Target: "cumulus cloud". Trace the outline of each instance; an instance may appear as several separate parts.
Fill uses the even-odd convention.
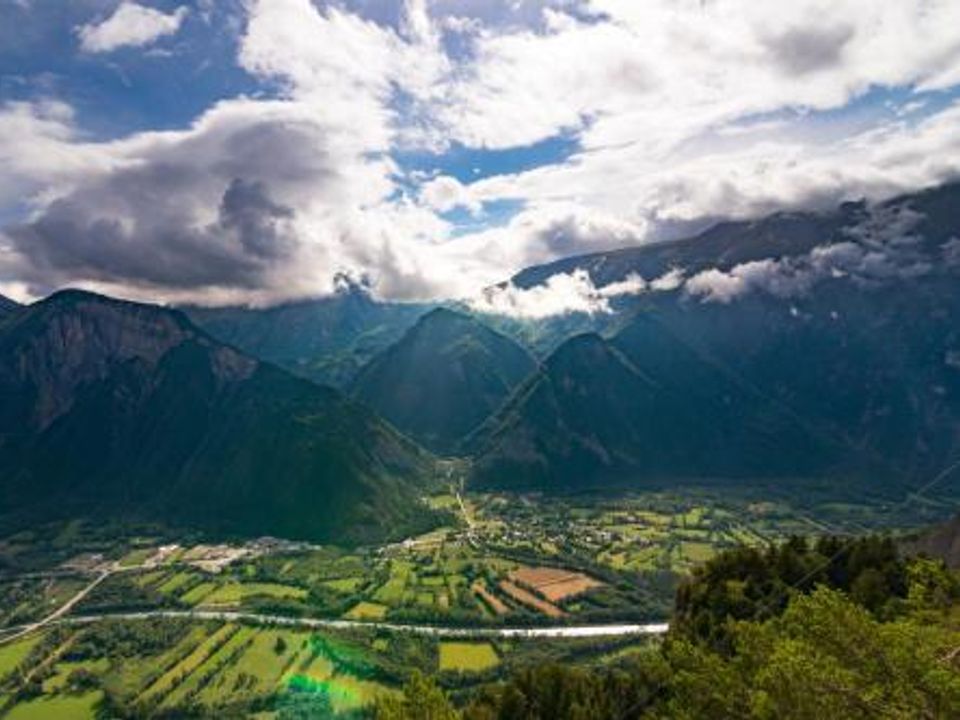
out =
[[[81,50],[90,53],[107,53],[123,47],[135,47],[148,45],[162,37],[175,34],[189,11],[183,5],[169,14],[131,2],[122,2],[109,17],[98,23],[92,23],[82,26],[77,29]]]
[[[482,204],[472,197],[468,189],[456,178],[449,176],[439,176],[425,183],[420,190],[420,199],[428,207],[441,213],[445,213],[459,207],[463,207],[475,215],[482,209]]]
[[[263,102],[246,100],[220,103],[188,130],[145,134],[96,149],[109,159],[99,171],[89,168],[69,190],[43,205],[30,220],[5,230],[6,265],[18,279],[30,283],[39,295],[65,283],[102,287],[104,283],[127,286],[133,293],[216,302],[247,294],[259,302],[332,292],[336,274],[369,275],[397,298],[405,295],[400,278],[407,277],[413,294],[427,289],[415,276],[425,273],[420,250],[404,252],[428,234],[439,234],[438,220],[414,206],[389,203],[391,163],[384,157],[372,157],[339,142],[337,133],[314,121],[311,105],[288,101]]]
[[[66,108],[17,105],[0,112],[0,122],[32,140],[26,147],[12,136],[0,140],[0,155],[23,175],[6,172],[11,197],[28,198],[32,211],[25,221],[8,225],[0,236],[0,280],[14,279],[27,285],[34,297],[66,284],[167,301],[266,303],[333,292],[339,275],[368,279],[375,292],[396,299],[415,299],[453,293],[464,276],[453,265],[447,273],[437,273],[433,241],[446,235],[446,223],[414,202],[396,198],[396,166],[387,153],[395,136],[387,100],[402,66],[397,57],[425,39],[411,40],[334,8],[321,13],[307,0],[274,0],[252,4],[239,60],[250,72],[285,84],[284,96],[273,100],[245,98],[221,101],[183,130],[141,133],[107,143],[88,142],[75,129]]]
[[[739,264],[727,272],[714,268],[700,272],[686,281],[685,288],[688,294],[699,297],[708,302],[729,303],[734,299],[754,289],[761,289],[773,295],[784,298],[805,294],[813,283],[814,278],[812,273],[793,267],[792,263],[770,259]]]

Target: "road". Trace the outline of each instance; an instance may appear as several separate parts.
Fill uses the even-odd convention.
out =
[[[472,532],[474,528],[474,524],[468,513],[465,505],[462,499],[460,492],[458,491],[456,495],[457,500],[466,523],[467,523],[469,531]]]
[[[13,634],[0,639],[0,645],[16,640],[47,625],[57,623],[63,619],[65,615],[93,590],[113,573],[116,569],[112,568],[103,571],[91,582],[52,613],[39,621],[16,628],[0,628],[0,631],[14,630]]]
[[[142,620],[157,618],[205,620],[218,620],[232,622],[249,622],[265,625],[277,625],[300,628],[345,630],[363,628],[441,638],[570,638],[615,637],[629,635],[662,635],[669,627],[666,623],[637,624],[633,623],[569,626],[533,627],[456,627],[314,618],[300,618],[245,612],[202,610],[161,610],[126,613],[111,613],[64,617],[64,613],[69,609],[64,606],[54,614],[37,623],[0,629],[4,631],[15,631],[13,635],[0,640],[0,645],[47,625],[80,625],[93,623],[107,619]],[[102,582],[103,576],[94,582]]]

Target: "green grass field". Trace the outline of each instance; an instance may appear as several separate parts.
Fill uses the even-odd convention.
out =
[[[104,687],[111,693],[126,699],[131,699],[137,696],[163,674],[165,670],[178,662],[189,654],[207,638],[208,633],[204,626],[198,625],[189,630],[177,643],[155,656],[137,656],[124,658],[122,662],[115,664],[111,671],[104,676]]]
[[[55,674],[43,682],[43,689],[45,693],[54,693],[63,690],[67,685],[71,673],[77,670],[83,669],[100,676],[110,668],[110,663],[106,658],[93,661],[69,662],[60,662],[55,665]]]
[[[321,584],[337,592],[348,593],[354,593],[364,582],[364,577],[349,577],[347,578],[342,578],[326,581]]]
[[[307,591],[301,588],[273,583],[242,583],[232,582],[218,587],[211,593],[202,597],[201,603],[205,605],[230,604],[237,604],[248,598],[260,596],[274,598],[285,598],[302,599],[307,595]]]
[[[207,684],[199,695],[200,702],[208,706],[215,706],[235,697],[248,697],[273,692],[280,682],[284,667],[292,660],[297,662],[308,634],[285,630],[252,631],[252,642],[247,643],[246,648],[236,661],[221,670],[213,680]],[[277,639],[282,637],[287,646],[283,654],[276,653]]]
[[[486,670],[498,665],[500,660],[493,646],[489,643],[443,642],[439,646],[439,671],[444,672],[476,672]]]
[[[80,695],[63,695],[45,696],[26,702],[17,703],[5,716],[5,720],[84,720],[96,718],[95,707],[102,697],[102,691],[95,691]]]
[[[166,574],[166,570],[157,570],[140,574],[135,577],[134,581],[138,587],[147,587],[159,582]]]
[[[200,691],[201,687],[206,687],[206,683],[217,674],[225,664],[248,644],[255,633],[253,629],[246,627],[239,627],[218,649],[208,655],[205,660],[192,671],[189,676],[164,698],[162,705],[166,707],[176,707]]]
[[[32,635],[6,645],[0,646],[0,679],[4,678],[16,669],[29,655],[31,651],[41,639],[43,635]]]
[[[172,690],[184,678],[195,670],[224,642],[237,630],[236,626],[227,624],[222,626],[186,656],[148,687],[142,695],[142,699],[153,699],[164,696]]]
[[[189,582],[193,576],[191,573],[182,571],[174,574],[164,581],[157,589],[161,592],[167,594],[173,594],[183,586]]]
[[[155,551],[153,548],[139,548],[131,551],[120,560],[120,567],[137,567],[143,564],[143,562],[152,556]]]
[[[348,619],[359,620],[382,620],[386,615],[389,608],[381,604],[366,602],[360,602],[347,612],[344,617]]]
[[[211,582],[203,582],[192,588],[181,596],[180,600],[189,604],[194,605],[200,602],[217,589],[217,586]]]

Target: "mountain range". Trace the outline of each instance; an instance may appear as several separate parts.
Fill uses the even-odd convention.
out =
[[[159,519],[228,533],[267,534],[326,541],[368,541],[403,535],[429,524],[429,512],[418,506],[417,495],[431,468],[429,456],[366,409],[332,389],[310,383],[213,340],[178,311],[119,301],[79,291],[65,291],[11,314],[0,327],[0,462],[2,515],[17,518],[85,515]]]
[[[0,516],[93,513],[153,517],[225,532],[274,534],[322,540],[376,541],[427,526],[433,519],[418,501],[435,468],[432,453],[469,456],[473,486],[564,491],[708,480],[857,479],[880,487],[919,484],[960,456],[960,221],[960,185],[952,184],[876,204],[848,201],[833,211],[777,213],[757,220],[723,223],[694,238],[562,260],[523,271],[492,292],[538,287],[559,273],[585,272],[598,290],[619,282],[631,286],[604,310],[536,320],[475,315],[464,305],[409,305],[381,302],[353,286],[329,298],[267,308],[167,309],[67,290],[26,307],[0,301]]]
[[[767,397],[676,338],[654,318],[642,314],[609,341],[595,334],[578,335],[561,345],[516,395],[472,440],[476,456],[472,481],[486,487],[561,489],[628,487],[646,481],[741,477],[811,476],[827,471],[836,460],[839,449],[827,438],[822,438],[791,411]]]
[[[570,259],[522,273],[512,281],[520,287],[543,281],[558,272],[586,271],[599,288],[634,275],[652,279],[668,272],[717,284],[712,297],[693,294],[694,279],[665,291],[650,290],[625,299],[608,338],[573,338],[560,345],[538,374],[473,439],[475,481],[483,484],[592,485],[648,477],[810,474],[832,472],[875,476],[876,482],[922,480],[960,454],[960,261],[959,185],[949,185],[873,206],[848,202],[832,213],[780,214],[748,223],[726,223],[690,240]],[[736,296],[718,294],[733,287]]]

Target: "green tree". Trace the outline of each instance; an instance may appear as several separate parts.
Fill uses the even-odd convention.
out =
[[[414,672],[404,687],[401,696],[380,696],[374,704],[373,717],[377,720],[459,720],[460,716],[442,690],[431,680],[418,671]]]
[[[464,710],[464,720],[552,720],[562,718],[566,720],[632,720],[643,717],[659,700],[667,684],[670,672],[658,652],[650,652],[618,667],[594,670],[555,664],[548,664],[525,669],[510,679],[505,686],[486,690]]]
[[[908,567],[908,589],[907,604],[909,609],[917,613],[929,611],[946,611],[960,599],[960,582],[955,574],[951,573],[941,560],[917,558]]]
[[[781,617],[762,623],[736,622],[731,628],[736,654],[728,658],[684,639],[670,644],[667,651],[675,676],[666,715],[679,718],[738,718],[816,720],[823,718],[873,719],[944,718],[960,717],[960,673],[947,660],[950,648],[957,645],[960,635],[938,626],[919,624],[907,618],[884,624],[839,592],[822,587],[810,594],[795,597]]]

